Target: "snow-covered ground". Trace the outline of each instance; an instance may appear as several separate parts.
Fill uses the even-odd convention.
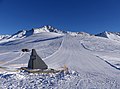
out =
[[[85,33],[71,33],[73,32],[66,33],[62,33],[62,31],[57,31],[57,29],[53,30],[55,29],[49,27],[50,31],[46,30],[49,28],[45,28],[43,30],[45,29],[45,31],[39,31],[40,29],[35,29],[36,33],[26,36],[23,34],[25,36],[19,35],[23,38],[13,40],[5,39],[1,40],[0,45],[0,68],[0,80],[0,89],[43,89],[41,88],[48,89],[120,89],[120,41],[107,38],[99,37],[93,35],[89,35]],[[20,50],[24,48],[31,49],[35,48],[37,52],[40,57],[42,57],[45,62],[48,66],[49,68],[60,69],[65,66],[67,66],[69,70],[67,74],[62,72],[54,74],[36,74],[28,73],[21,71],[17,71],[17,68],[23,67],[27,66],[27,64],[29,60],[31,51],[29,52],[24,53]],[[119,39],[118,35],[113,37],[118,37],[115,39]]]

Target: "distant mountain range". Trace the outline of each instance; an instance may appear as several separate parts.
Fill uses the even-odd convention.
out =
[[[101,33],[100,33],[94,36],[104,37],[109,39],[114,40],[120,41],[120,32],[109,32],[105,31]]]
[[[24,38],[34,34],[37,34],[43,32],[51,32],[61,34],[68,34],[73,36],[80,35],[84,35],[88,36],[89,35],[101,37],[108,38],[110,39],[119,41],[120,39],[120,32],[109,32],[105,31],[101,33],[97,34],[93,35],[95,34],[91,34],[84,32],[76,32],[66,31],[60,30],[48,25],[38,28],[33,28],[30,30],[23,30],[19,31],[16,33],[12,35],[0,35],[0,41],[2,42],[6,41],[4,42],[9,41],[10,41]]]

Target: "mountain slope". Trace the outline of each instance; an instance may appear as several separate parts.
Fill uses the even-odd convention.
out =
[[[0,38],[0,43],[2,43],[16,40],[22,39],[29,36],[36,34],[38,34],[44,32],[49,32],[61,34],[67,33],[65,31],[61,31],[51,26],[44,26],[39,28],[34,28],[30,30],[23,30],[19,31],[16,33],[12,35],[1,35]]]
[[[76,32],[64,31],[60,30],[48,25],[38,28],[33,28],[30,30],[23,30],[19,31],[16,33],[12,35],[1,35],[0,38],[0,43],[4,43],[7,42],[21,39],[31,36],[35,34],[44,33],[44,32],[47,33],[45,32],[52,33],[56,33],[60,35],[63,35],[68,34],[73,36],[80,35],[87,35],[85,36],[89,35],[90,35],[90,34],[83,32]]]
[[[1,69],[0,72],[0,86],[6,86],[1,88],[29,88],[27,89],[36,88],[36,89],[43,88],[55,88],[62,89],[60,88],[67,89],[95,89],[93,88],[102,89],[119,89],[120,87],[120,59],[119,61],[120,55],[119,56],[120,50],[120,46],[119,41],[107,39],[102,37],[94,36],[88,35],[90,34],[80,33],[75,33],[74,35],[70,33],[64,33],[61,31],[54,30],[50,31],[50,29],[45,27],[45,29],[36,29],[36,31],[35,32],[33,28],[29,33],[29,35],[26,35],[27,31],[21,31],[11,36],[12,37],[16,39],[16,37],[21,39],[19,39],[0,43],[0,67],[6,67],[9,69],[7,70]],[[34,48],[37,52],[39,56],[43,59],[48,66],[49,68],[60,69],[65,66],[67,66],[69,71],[68,75],[63,73],[53,74],[42,74],[31,74],[23,72],[10,72],[8,71],[15,70],[21,67],[26,67],[29,60],[31,51],[25,53],[20,50],[24,48],[26,48],[30,50]]]
[[[96,35],[97,36],[103,37],[113,40],[120,41],[120,33],[118,32],[109,32],[105,31],[101,33]]]

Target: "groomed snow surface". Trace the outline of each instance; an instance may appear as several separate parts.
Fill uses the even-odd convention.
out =
[[[105,38],[100,37],[81,34],[77,34],[73,35],[69,34],[62,34],[50,32],[39,32],[41,33],[34,34],[23,38],[5,42],[3,40],[0,44],[0,67],[7,67],[5,68],[0,68],[0,89],[120,89],[120,41],[113,40]],[[24,48],[31,49],[35,48],[39,56],[43,59],[50,69],[51,68],[58,69],[58,70],[65,66],[67,66],[69,71],[69,73],[60,72],[55,74],[37,74],[29,73],[22,71],[17,71],[17,68],[24,67],[26,67],[29,60],[30,55],[31,51],[25,53],[20,50]]]

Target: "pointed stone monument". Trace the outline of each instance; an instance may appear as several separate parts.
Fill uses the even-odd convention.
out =
[[[28,65],[28,68],[33,69],[39,69],[43,70],[48,69],[48,67],[45,63],[38,55],[39,54],[37,54],[35,49],[32,49],[31,55],[30,58]]]

